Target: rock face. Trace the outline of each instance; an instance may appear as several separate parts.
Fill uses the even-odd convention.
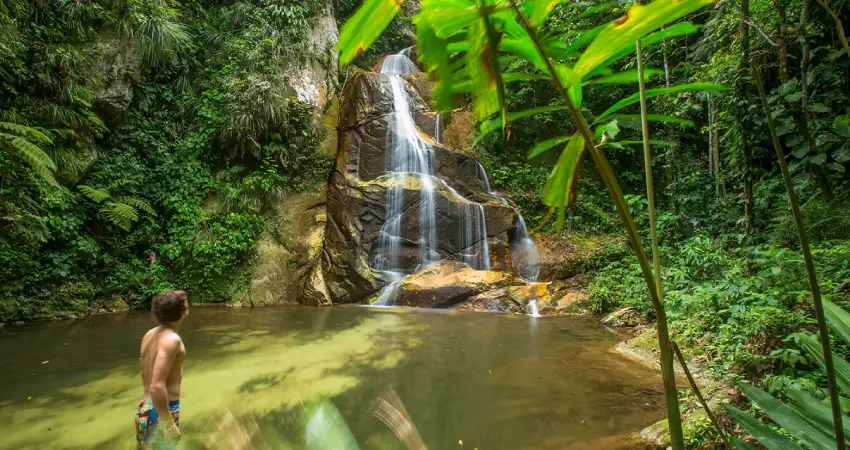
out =
[[[134,79],[140,75],[141,67],[141,56],[136,48],[130,42],[116,38],[102,41],[98,45],[97,52],[100,56],[95,65],[97,71],[106,75],[104,82],[95,93],[94,102],[100,115],[108,122],[117,122],[129,106],[133,98]]]
[[[327,190],[327,220],[321,254],[321,268],[315,268],[302,292],[302,300],[311,304],[351,303],[365,301],[391,282],[388,272],[380,269],[382,242],[387,240],[386,224],[390,215],[398,232],[392,236],[397,246],[395,271],[407,274],[415,273],[422,263],[423,247],[432,259],[452,259],[428,267],[401,283],[399,304],[421,307],[449,307],[474,296],[497,288],[527,284],[510,272],[509,240],[519,221],[515,209],[489,193],[480,175],[480,164],[471,156],[437,143],[437,115],[430,111],[424,96],[429,95],[431,86],[421,73],[404,76],[358,71],[349,74],[339,109],[338,146],[335,165]],[[433,154],[433,175],[406,172],[390,173],[392,155],[391,142],[399,141],[398,118],[393,114],[398,104],[399,89],[403,90],[416,133],[416,142],[424,142]],[[483,245],[485,239],[489,253],[487,270],[475,270],[458,262]],[[469,212],[472,208],[484,216],[473,225],[482,232],[470,235]],[[404,205],[400,215],[394,215],[390,212],[389,197]],[[434,220],[423,226],[419,209],[429,209]],[[436,235],[435,243],[422,244],[426,231]],[[475,256],[488,254],[476,251]]]
[[[257,242],[257,259],[252,268],[251,290],[237,296],[237,304],[255,306],[297,302],[299,293],[308,284],[313,273],[312,268],[318,263],[322,247],[323,234],[325,226],[325,188],[288,196],[273,206],[265,221],[266,225]]]

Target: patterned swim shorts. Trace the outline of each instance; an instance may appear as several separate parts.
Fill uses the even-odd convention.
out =
[[[135,421],[136,429],[137,449],[142,450],[171,449],[176,447],[180,439],[171,436],[167,440],[164,431],[159,429],[159,416],[151,400],[141,402],[137,410]],[[174,421],[179,427],[179,422],[180,400],[169,401],[169,410]]]

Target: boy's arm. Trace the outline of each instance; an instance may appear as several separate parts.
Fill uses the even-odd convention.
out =
[[[173,365],[174,359],[179,351],[180,345],[179,337],[175,335],[167,337],[161,344],[156,356],[153,367],[150,389],[150,395],[160,421],[166,429],[170,429],[175,425],[169,409],[168,403],[167,380]]]

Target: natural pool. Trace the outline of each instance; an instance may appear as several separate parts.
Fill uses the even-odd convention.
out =
[[[281,448],[283,440],[303,449],[303,406],[320,397],[335,403],[362,449],[402,449],[406,447],[374,413],[375,399],[393,389],[428,449],[634,449],[627,436],[664,416],[660,375],[610,352],[618,338],[611,330],[598,327],[591,318],[552,317],[548,318],[427,310],[351,308],[194,308],[181,333],[187,348],[183,383],[181,421],[184,438],[181,448],[204,448],[216,431],[220,441],[254,433],[250,448]],[[125,449],[134,447],[133,418],[141,393],[138,365],[139,339],[155,323],[148,313],[134,312],[78,320],[7,327],[0,332],[0,449]],[[237,417],[238,426],[221,425],[230,416]]]

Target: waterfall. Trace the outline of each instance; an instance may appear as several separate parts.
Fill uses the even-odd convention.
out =
[[[534,241],[528,234],[527,226],[521,214],[514,208],[517,215],[517,221],[514,239],[511,240],[510,247],[511,257],[515,270],[520,277],[529,281],[537,281],[540,271],[538,250]],[[510,206],[506,199],[492,190],[486,171],[480,163],[478,163],[477,170],[479,179],[482,181],[489,194],[505,205]]]
[[[413,242],[419,248],[415,270],[439,260],[436,214],[437,194],[451,195],[458,206],[458,223],[461,238],[459,259],[476,269],[490,269],[490,261],[485,218],[483,206],[466,199],[437,176],[434,148],[422,137],[413,118],[409,96],[402,77],[420,71],[409,58],[410,49],[405,49],[401,53],[387,56],[382,65],[381,72],[388,84],[393,101],[393,112],[387,117],[389,154],[387,171],[392,175],[392,185],[387,192],[387,205],[385,221],[381,228],[378,248],[373,261],[373,267],[383,271],[389,283],[381,292],[375,304],[390,305],[395,303],[395,293],[401,281],[410,271],[410,265],[402,261],[403,244]],[[405,236],[405,214],[412,213],[405,204],[406,186],[410,185],[410,178],[415,178],[419,183],[418,234],[415,240]],[[438,141],[442,124],[438,115],[435,134]]]
[[[530,300],[528,304],[529,304],[529,308],[531,312],[530,315],[533,317],[540,317],[539,309],[538,308],[537,301],[535,300]]]
[[[442,143],[442,128],[443,130],[442,121],[442,117],[441,113],[437,113],[435,124],[434,137],[435,142]]]

